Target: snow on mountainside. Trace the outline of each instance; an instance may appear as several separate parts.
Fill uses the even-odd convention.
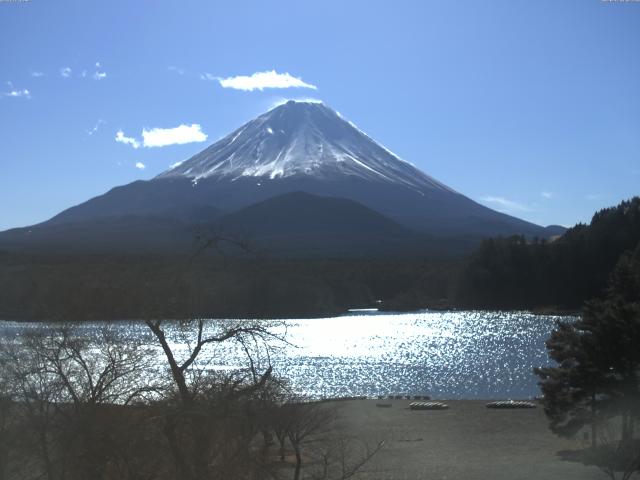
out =
[[[349,176],[377,182],[389,182],[402,185],[421,192],[434,189],[451,191],[448,187],[420,171],[376,142],[336,112],[321,103],[289,101],[254,119],[188,160],[161,174],[156,178],[189,177],[196,183],[202,179],[215,177],[233,180],[250,177],[257,177],[258,181],[302,176],[323,179],[343,178]]]
[[[382,248],[398,252],[408,249],[417,235],[469,238],[519,234],[544,238],[552,235],[542,227],[490,209],[451,189],[399,158],[331,109],[320,103],[290,101],[263,114],[194,156],[151,180],[134,182],[118,187],[62,212],[42,224],[0,234],[0,244],[45,247],[55,242],[73,249],[105,243],[115,250],[144,245],[147,240],[165,239],[175,246],[193,238],[187,231],[190,227],[216,223],[230,228],[235,214],[245,208],[243,228],[250,231],[265,222],[295,229],[298,238],[309,238],[318,243],[318,234],[308,225],[318,222],[328,236],[346,241],[346,230],[337,228],[342,208],[335,208],[335,198],[358,203],[362,209],[352,209],[351,223],[360,226],[356,213],[368,219],[367,210],[381,215],[405,229],[402,235],[391,234],[375,237]],[[281,221],[282,213],[274,210],[288,206],[287,224]],[[300,214],[301,207],[306,208],[308,218]],[[349,249],[358,250],[357,243],[351,242]],[[254,226],[245,220],[259,218]],[[383,222],[378,222],[376,228],[383,232]],[[405,236],[402,247],[395,240]],[[315,197],[300,197],[301,192]]]

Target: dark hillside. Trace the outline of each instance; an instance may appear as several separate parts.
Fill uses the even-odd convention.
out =
[[[570,229],[555,241],[528,241],[520,236],[484,240],[478,249],[471,257],[462,274],[457,300],[460,305],[478,308],[532,308],[554,306],[565,308],[579,308],[585,300],[601,295],[604,290],[609,276],[617,262],[624,253],[634,249],[640,241],[640,197],[635,197],[614,207],[601,210],[594,215],[589,225],[580,224]]]

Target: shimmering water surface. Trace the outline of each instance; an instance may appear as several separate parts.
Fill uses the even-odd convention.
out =
[[[276,329],[281,333],[286,332],[287,343],[270,355],[276,374],[289,378],[296,393],[316,397],[364,395],[370,396],[396,394],[428,394],[434,397],[454,399],[529,398],[539,394],[532,368],[549,364],[544,344],[559,317],[536,315],[524,312],[426,312],[391,314],[365,312],[331,318],[288,320]],[[238,346],[229,345],[207,352],[206,367],[216,369],[237,368],[245,365],[246,356]],[[141,338],[147,334],[146,328],[141,322],[116,323],[116,328],[129,337]],[[180,334],[176,323],[168,323],[169,336],[176,350],[187,352],[190,344]],[[0,325],[0,334],[17,335],[25,329],[38,328],[32,324],[6,322]],[[101,325],[92,322],[81,327],[88,334]]]
[[[367,314],[333,318],[294,321],[289,328],[291,340],[301,348],[287,350],[286,358],[278,359],[278,367],[283,368],[300,391],[319,396],[348,395],[413,394],[427,394],[442,398],[524,398],[536,396],[539,392],[532,368],[550,364],[544,344],[559,317],[542,316],[521,312],[514,313],[496,312],[425,312],[405,314]]]

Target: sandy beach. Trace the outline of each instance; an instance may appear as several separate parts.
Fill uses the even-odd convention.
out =
[[[451,409],[439,411],[411,411],[408,400],[355,400],[340,402],[341,429],[371,443],[384,440],[386,445],[372,460],[357,478],[383,480],[451,479],[506,480],[530,479],[551,480],[586,480],[607,478],[597,468],[563,460],[559,452],[582,448],[582,441],[561,439],[549,431],[543,409],[539,406],[535,409],[495,410],[486,408],[486,401],[445,401]],[[392,403],[390,408],[378,408],[375,403]]]

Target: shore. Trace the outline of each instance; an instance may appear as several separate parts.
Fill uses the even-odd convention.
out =
[[[355,436],[371,444],[384,440],[385,446],[366,466],[364,472],[354,478],[372,480],[458,480],[531,480],[586,480],[607,478],[598,468],[564,460],[559,453],[584,448],[583,441],[562,439],[550,431],[542,408],[529,409],[495,410],[485,408],[487,401],[471,400],[445,401],[450,409],[438,411],[413,411],[409,409],[409,400],[352,400],[339,403],[340,427],[345,434]],[[376,403],[392,403],[390,408],[377,408]]]

